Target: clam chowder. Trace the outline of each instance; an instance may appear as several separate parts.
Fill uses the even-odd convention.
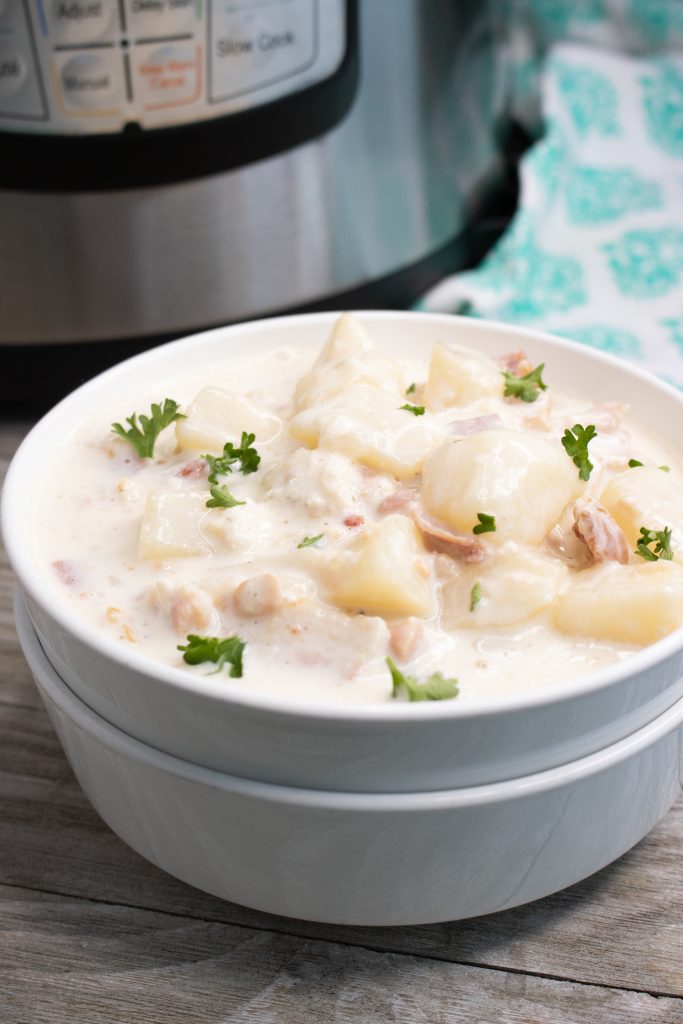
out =
[[[617,401],[601,405],[564,394],[551,366],[534,367],[520,350],[491,359],[476,350],[439,343],[421,360],[398,360],[377,348],[361,323],[345,313],[317,353],[306,346],[276,349],[264,356],[233,355],[216,365],[197,367],[134,403],[116,395],[116,410],[97,410],[72,433],[45,477],[37,534],[46,582],[92,628],[163,663],[232,687],[322,701],[469,700],[554,684],[616,662],[683,625],[683,494],[681,468],[664,442],[649,436]]]

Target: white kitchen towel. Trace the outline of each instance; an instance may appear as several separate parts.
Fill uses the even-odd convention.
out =
[[[519,208],[505,233],[477,269],[445,278],[420,301],[419,308],[436,311],[458,312],[542,328],[636,361],[683,388],[683,56],[679,50],[660,46],[672,38],[679,47],[683,25],[683,3],[640,0],[640,15],[651,14],[640,40],[661,47],[648,55],[617,52],[628,28],[631,48],[637,35],[631,23],[621,21],[621,31],[612,40],[618,48],[605,46],[614,17],[600,18],[600,0],[585,1],[582,9],[592,40],[552,43],[540,60],[540,74],[535,78],[537,56],[528,54],[516,64],[518,108],[533,120],[534,80],[542,118],[542,137],[521,159]],[[569,6],[560,2],[543,9],[560,13]],[[669,22],[655,16],[667,10]]]

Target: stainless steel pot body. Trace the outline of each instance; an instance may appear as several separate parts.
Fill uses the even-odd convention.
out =
[[[360,0],[358,28],[359,78],[349,111],[333,129],[301,145],[230,170],[172,183],[123,188],[48,191],[7,188],[0,191],[0,341],[9,344],[84,341],[176,333],[307,304],[381,278],[428,256],[462,233],[500,165],[498,133],[504,105],[502,27],[493,21],[486,6],[448,0]],[[183,137],[178,129],[178,159],[182,158]]]

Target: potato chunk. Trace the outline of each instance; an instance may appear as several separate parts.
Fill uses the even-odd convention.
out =
[[[405,381],[401,369],[393,359],[377,352],[368,352],[357,355],[352,355],[336,361],[329,361],[316,366],[298,381],[294,394],[294,407],[296,412],[327,400],[355,385],[366,385],[394,392],[397,396],[405,393]]]
[[[162,560],[167,558],[211,554],[212,548],[201,532],[200,524],[206,513],[206,492],[152,492],[147,499],[138,545],[138,556],[143,559]]]
[[[531,545],[539,544],[559,518],[565,506],[582,492],[584,485],[579,479],[576,468],[561,447],[536,436],[512,430],[491,430],[478,433],[457,441],[449,441],[431,454],[423,467],[422,499],[425,511],[459,533],[472,533],[479,512],[495,516],[496,532],[485,533],[486,541],[498,545],[508,540]]]
[[[612,562],[581,571],[575,576],[557,600],[553,608],[554,620],[558,629],[565,633],[591,637],[601,640],[639,645],[645,645],[657,641],[683,625],[683,568],[672,561],[659,561],[625,565]]]
[[[426,404],[431,411],[438,411],[446,408],[463,406],[485,397],[502,397],[504,389],[504,379],[500,369],[495,362],[476,350],[462,346],[447,346],[437,343],[432,351],[425,393]]]
[[[432,612],[434,603],[432,583],[423,545],[416,527],[403,515],[391,515],[364,531],[340,551],[320,562],[320,575],[328,601],[342,608],[388,617],[413,615],[427,618]]]
[[[290,421],[290,433],[298,441],[310,448],[318,447],[339,452],[371,468],[392,473],[400,479],[408,478],[419,472],[426,457],[443,437],[443,428],[428,413],[416,417],[409,411],[399,408],[403,403],[399,396],[378,388],[360,385],[355,386],[328,400],[299,413]]]
[[[568,570],[560,561],[514,545],[508,545],[485,565],[458,565],[458,575],[446,583],[442,590],[443,612],[442,622],[446,628],[471,627],[495,628],[528,621],[552,603]],[[478,602],[472,607],[472,590],[478,584]]]
[[[360,321],[350,313],[343,313],[336,321],[329,336],[316,361],[315,366],[367,352],[374,348],[372,339]]]
[[[627,470],[609,482],[600,496],[600,500],[624,532],[631,548],[635,549],[641,527],[657,530],[670,526],[673,530],[673,546],[680,546],[683,541],[683,490],[670,474],[653,467],[638,467]]]
[[[261,411],[246,398],[212,387],[201,390],[187,410],[187,418],[176,422],[176,438],[180,449],[214,453],[220,453],[227,441],[238,442],[243,431],[256,434],[257,442],[264,444],[276,437],[283,427],[279,417]]]

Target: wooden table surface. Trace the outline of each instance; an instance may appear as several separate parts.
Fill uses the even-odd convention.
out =
[[[334,927],[274,917],[220,901],[167,876],[128,848],[103,824],[80,791],[43,710],[14,635],[11,608],[12,578],[3,554],[0,569],[0,1024],[171,1024],[377,1022],[453,1024],[581,1024],[585,1022],[683,1024],[683,800],[679,802],[660,825],[625,857],[579,885],[529,906],[470,921],[415,927],[385,928]],[[27,425],[0,423],[0,469],[4,469]]]

